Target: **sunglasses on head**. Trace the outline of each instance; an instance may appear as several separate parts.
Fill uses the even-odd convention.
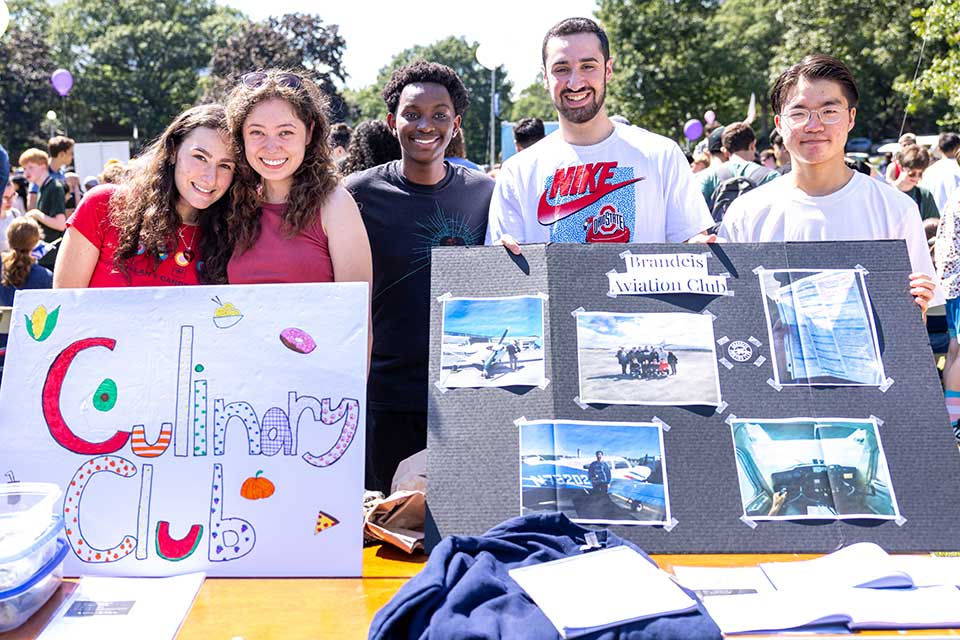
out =
[[[293,73],[283,72],[274,74],[274,81],[277,86],[294,89],[301,88],[303,81],[301,77]],[[271,77],[268,73],[260,71],[243,74],[240,79],[245,86],[251,88],[257,88],[263,85]]]

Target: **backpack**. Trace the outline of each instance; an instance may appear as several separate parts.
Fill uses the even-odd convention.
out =
[[[745,176],[734,176],[726,162],[717,169],[718,183],[713,193],[710,207],[712,216],[715,223],[720,223],[731,203],[739,196],[757,187],[773,170],[759,165],[751,168]]]

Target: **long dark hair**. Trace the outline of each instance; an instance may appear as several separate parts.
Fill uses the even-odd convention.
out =
[[[185,138],[196,128],[208,128],[229,136],[224,108],[220,105],[210,104],[193,107],[181,113],[138,159],[131,163],[133,169],[109,202],[111,221],[119,230],[118,244],[114,257],[114,266],[129,278],[127,263],[138,253],[140,246],[154,261],[154,269],[160,263],[159,254],[171,251],[177,244],[177,234],[181,221],[176,209],[180,196],[175,184],[175,162],[178,149]],[[229,192],[202,212],[198,219],[201,235],[199,248],[203,261],[197,273],[201,282],[211,284],[227,283],[226,269],[232,250],[227,230],[226,215],[229,205]]]
[[[281,231],[290,238],[310,226],[321,208],[338,185],[339,179],[328,142],[330,127],[326,114],[328,109],[327,101],[314,82],[304,77],[296,87],[284,79],[288,72],[272,69],[265,72],[265,78],[254,88],[241,82],[228,94],[226,110],[229,126],[237,154],[237,175],[231,190],[232,202],[228,218],[228,226],[237,251],[243,252],[253,246],[260,232],[261,179],[247,161],[244,150],[243,125],[250,113],[258,104],[271,99],[279,99],[287,103],[308,129],[312,126],[312,135],[307,142],[303,161],[293,175],[293,181],[282,223]]]

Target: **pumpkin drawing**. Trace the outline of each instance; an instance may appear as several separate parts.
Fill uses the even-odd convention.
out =
[[[240,493],[241,497],[251,500],[255,500],[267,498],[273,495],[275,491],[275,486],[270,480],[262,476],[263,470],[258,470],[254,477],[247,478],[242,484]]]

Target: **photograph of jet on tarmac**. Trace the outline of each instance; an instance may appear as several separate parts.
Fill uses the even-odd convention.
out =
[[[674,312],[664,313],[633,313],[579,312],[577,316],[580,398],[583,403],[646,405],[720,405],[721,398],[712,320],[703,314]]]
[[[441,350],[440,384],[448,388],[507,387],[512,386],[541,386],[545,380],[545,368],[543,334],[543,299],[536,296],[472,299],[455,298],[444,301],[443,330]]]
[[[521,515],[542,512],[562,512],[575,522],[598,524],[627,524],[650,525],[665,524],[671,520],[660,425],[652,423],[627,423],[534,421],[520,424],[520,443]]]
[[[847,518],[896,519],[900,514],[876,423],[872,420],[794,418],[781,420],[738,419],[731,421],[743,511],[750,519],[843,519]]]

